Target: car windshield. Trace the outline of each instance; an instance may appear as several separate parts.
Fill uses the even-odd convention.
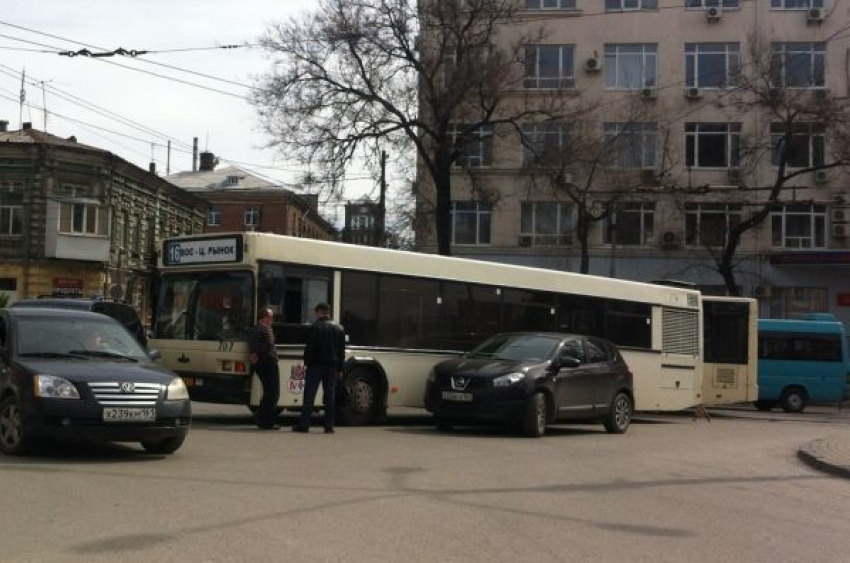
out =
[[[44,317],[42,318],[23,318],[18,321],[18,336],[16,350],[19,356],[42,357],[119,358],[137,361],[146,359],[147,355],[131,334],[118,323],[94,318],[68,318]]]
[[[252,314],[251,297],[253,293],[250,272],[222,272],[214,273],[169,275],[163,277],[159,292],[159,302],[154,330],[155,338],[183,340],[229,340],[244,341],[251,326]]]
[[[479,357],[515,361],[543,361],[549,358],[558,346],[561,341],[555,337],[540,335],[517,335],[497,335],[486,341],[470,352],[469,357]]]

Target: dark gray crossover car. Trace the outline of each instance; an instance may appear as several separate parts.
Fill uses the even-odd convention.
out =
[[[146,450],[156,453],[173,453],[183,444],[191,423],[191,408],[187,390],[182,380],[172,372],[155,363],[122,324],[107,316],[92,312],[34,307],[0,309],[0,451],[12,455],[26,453],[37,439],[45,437],[126,442],[140,442]]]
[[[426,385],[425,406],[434,415],[437,428],[447,430],[457,423],[470,420],[498,421],[520,427],[527,436],[538,437],[544,434],[547,424],[562,420],[599,419],[609,433],[624,433],[631,422],[634,402],[632,374],[616,347],[606,340],[581,335],[554,333],[502,333],[494,336],[460,358],[444,361],[434,366]]]

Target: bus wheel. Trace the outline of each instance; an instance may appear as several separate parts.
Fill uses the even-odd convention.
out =
[[[536,393],[529,398],[526,406],[522,424],[523,434],[528,437],[541,437],[545,432],[548,415],[546,397],[541,393]]]
[[[756,409],[760,411],[769,411],[776,406],[776,401],[759,400],[753,403]]]
[[[803,411],[807,404],[807,397],[806,393],[803,389],[796,387],[792,387],[784,390],[780,400],[780,404],[785,412],[794,413],[798,413]]]
[[[374,422],[377,417],[379,405],[379,388],[375,377],[370,371],[363,369],[356,369],[348,374],[345,383],[345,398],[339,409],[339,422],[343,425],[364,425]]]

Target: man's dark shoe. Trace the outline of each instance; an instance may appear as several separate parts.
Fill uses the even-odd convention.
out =
[[[324,433],[327,434],[334,434],[335,432],[333,428],[325,428]]]
[[[258,425],[258,428],[262,430],[279,430],[280,426],[276,424],[272,424],[274,425]]]
[[[295,432],[303,433],[307,433],[310,431],[306,428],[304,428],[297,425],[296,425],[292,427],[292,431]]]

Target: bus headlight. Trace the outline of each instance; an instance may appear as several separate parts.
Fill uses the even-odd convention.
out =
[[[501,387],[513,385],[521,381],[526,377],[524,373],[517,372],[501,376],[493,379],[493,387]]]
[[[34,388],[33,392],[35,396],[39,397],[65,399],[80,399],[79,393],[76,387],[68,380],[61,377],[49,375],[34,375]]]
[[[178,377],[175,377],[168,386],[166,392],[166,400],[180,400],[189,399],[188,389],[182,379]]]

